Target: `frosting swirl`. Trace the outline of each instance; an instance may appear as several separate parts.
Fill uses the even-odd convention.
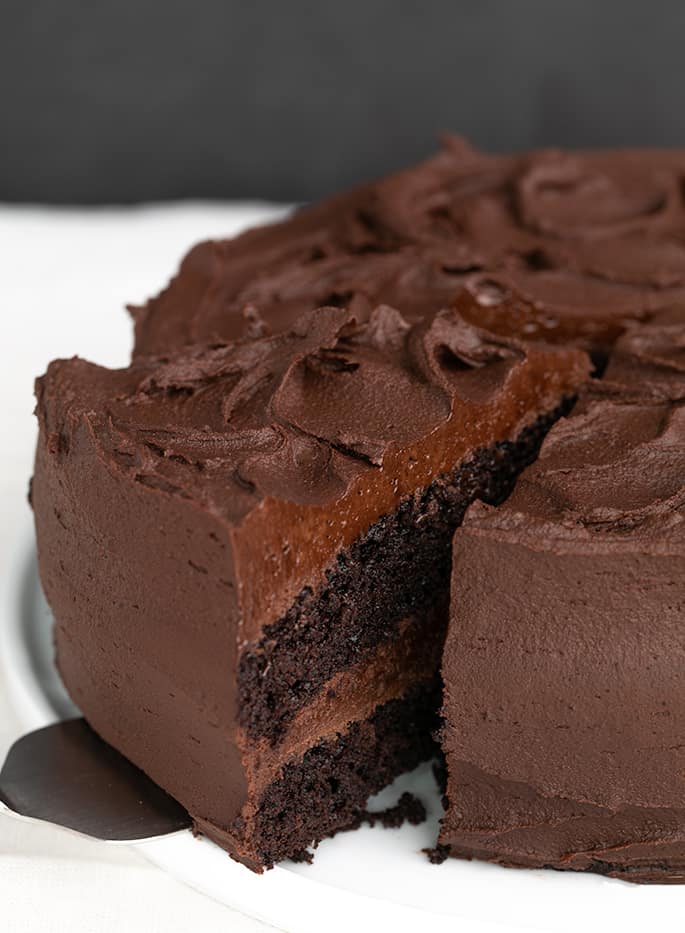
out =
[[[527,356],[527,348],[515,340],[494,336],[466,322],[456,309],[444,309],[412,324],[391,306],[379,305],[366,318],[345,308],[325,307],[303,315],[285,332],[209,347],[193,347],[164,358],[141,358],[127,370],[111,372],[76,359],[51,365],[43,390],[52,398],[64,400],[63,422],[68,424],[75,400],[88,400],[88,417],[108,458],[138,482],[190,497],[237,520],[266,495],[310,506],[338,500],[362,471],[380,469],[388,452],[409,448],[452,418],[454,399],[477,404],[490,402],[506,386],[509,375]],[[579,378],[585,369],[581,354],[576,354]]]
[[[518,314],[493,316],[482,301],[471,305],[471,322],[480,327],[502,326],[502,334],[577,343],[602,355],[631,322],[642,320],[685,297],[685,205],[683,201],[685,153],[647,150],[566,154],[550,150],[510,157],[482,154],[458,138],[447,138],[440,153],[418,166],[300,212],[284,222],[249,232],[235,239],[199,244],[186,258],[168,290],[136,310],[137,354],[164,353],[191,343],[233,339],[249,332],[256,312],[263,330],[286,331],[303,310],[331,304],[365,315],[382,303],[398,309],[409,323],[461,301],[461,288],[485,281],[516,299]]]
[[[538,460],[522,474],[510,499],[498,510],[474,505],[466,522],[504,529],[528,539],[542,536],[547,543],[557,541],[567,549],[583,551],[593,539],[602,547],[620,546],[639,551],[643,547],[666,547],[675,540],[685,543],[685,321],[683,309],[671,309],[652,324],[632,329],[618,341],[603,380],[589,384],[573,414],[557,423],[544,442]]]

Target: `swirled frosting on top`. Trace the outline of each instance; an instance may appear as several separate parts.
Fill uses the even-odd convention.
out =
[[[545,150],[519,156],[497,156],[480,153],[459,138],[447,138],[439,154],[416,167],[299,212],[286,221],[251,231],[232,240],[201,243],[188,254],[171,286],[143,307],[135,309],[137,354],[164,353],[184,345],[287,329],[304,309],[331,304],[366,313],[380,303],[397,307],[409,322],[459,301],[461,313],[474,323],[508,334],[574,342],[602,353],[631,321],[642,320],[685,296],[685,152],[648,150],[574,153]]]
[[[563,550],[616,547],[640,550],[644,548],[685,548],[685,310],[674,309],[649,325],[635,326],[618,341],[603,380],[589,385],[574,413],[556,425],[545,440],[537,462],[524,471],[509,501],[497,511],[476,504],[470,511],[465,522],[537,539],[552,547],[555,541]]]
[[[629,390],[643,395],[650,394],[657,398],[669,399],[675,401],[685,401],[685,305],[672,308],[655,316],[649,326],[634,326],[618,341],[610,359],[603,385],[612,393],[617,385],[623,396]]]
[[[525,525],[527,531],[563,548],[577,549],[618,547],[631,549],[685,547],[685,407],[651,399],[623,401],[603,399],[588,403],[585,410],[558,426],[541,453],[539,461],[521,481],[498,523],[503,528]]]
[[[57,446],[82,415],[90,422],[103,452],[115,467],[138,482],[202,502],[211,509],[236,521],[265,496],[314,507],[339,500],[363,472],[382,468],[389,453],[408,450],[454,418],[454,402],[475,410],[494,402],[504,406],[516,392],[511,375],[531,367],[531,355],[541,371],[537,379],[548,382],[549,408],[555,404],[554,364],[561,366],[570,392],[582,382],[587,371],[582,352],[534,350],[515,340],[492,335],[469,324],[454,310],[441,310],[412,325],[395,309],[380,304],[363,321],[346,309],[327,307],[302,315],[289,330],[270,337],[251,337],[225,345],[194,347],[164,358],[143,358],[126,370],[110,371],[78,359],[53,362],[41,386],[41,406],[54,423],[49,429]],[[516,399],[523,412],[528,400]]]
[[[606,547],[612,541],[622,547],[667,546],[672,537],[685,546],[685,311],[684,305],[659,314],[648,324],[632,326],[617,342],[602,380],[588,383],[572,415],[558,422],[544,441],[537,462],[524,471],[507,503],[496,511],[480,504],[471,507],[465,523],[538,538],[548,546],[557,541],[566,548]]]

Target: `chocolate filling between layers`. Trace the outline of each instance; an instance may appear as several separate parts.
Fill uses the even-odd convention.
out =
[[[496,506],[510,493],[517,475],[535,458],[541,442],[553,423],[571,408],[572,400],[567,400],[522,430],[514,441],[505,440],[479,450],[449,474],[436,478],[430,485],[402,501],[399,508],[373,524],[351,547],[341,553],[326,574],[326,583],[317,593],[306,587],[283,617],[265,628],[262,640],[242,653],[239,666],[240,723],[249,739],[265,738],[275,745],[284,737],[291,722],[336,673],[358,664],[383,642],[401,639],[409,624],[444,605],[444,613],[437,613],[439,630],[427,634],[427,651],[443,638],[447,620],[452,536],[470,503],[479,498]]]

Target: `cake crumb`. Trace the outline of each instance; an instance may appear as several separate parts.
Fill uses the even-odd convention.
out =
[[[418,825],[425,821],[427,816],[424,804],[419,798],[408,792],[404,792],[400,798],[397,804],[383,811],[373,812],[368,811],[360,817],[360,825],[367,822],[370,827],[380,823],[385,828],[397,828],[407,822],[413,825]]]
[[[300,863],[313,864],[314,854],[305,848],[298,851],[289,856],[289,860],[296,863]]]
[[[422,851],[428,856],[429,861],[433,864],[442,864],[450,856],[450,846],[439,844],[432,848],[427,848]]]

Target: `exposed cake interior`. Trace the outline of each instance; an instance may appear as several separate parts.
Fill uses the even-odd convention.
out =
[[[201,829],[254,869],[268,865],[361,818],[369,795],[431,753],[439,686],[437,674],[447,616],[451,538],[468,505],[477,497],[496,504],[509,493],[515,476],[533,457],[545,432],[588,375],[588,359],[582,351],[528,345],[479,330],[453,310],[442,310],[410,326],[397,311],[381,305],[365,321],[340,308],[319,309],[282,334],[141,361],[116,373],[76,360],[53,364],[39,388],[40,441],[34,485],[42,577],[57,619],[58,661],[66,684],[94,728],[186,806]]]
[[[261,748],[258,784],[262,786],[255,817],[255,838],[261,864],[270,864],[304,848],[315,840],[360,821],[369,795],[440,750],[432,739],[437,732],[442,691],[438,673],[448,614],[451,541],[468,505],[478,498],[496,505],[510,493],[517,473],[533,459],[546,432],[570,402],[570,398],[523,430],[514,441],[502,441],[479,451],[450,474],[438,478],[373,525],[351,548],[339,554],[320,591],[305,591],[282,618],[268,626],[259,642],[246,648],[240,657],[238,680],[241,724],[249,741]],[[310,748],[313,726],[326,738]]]

